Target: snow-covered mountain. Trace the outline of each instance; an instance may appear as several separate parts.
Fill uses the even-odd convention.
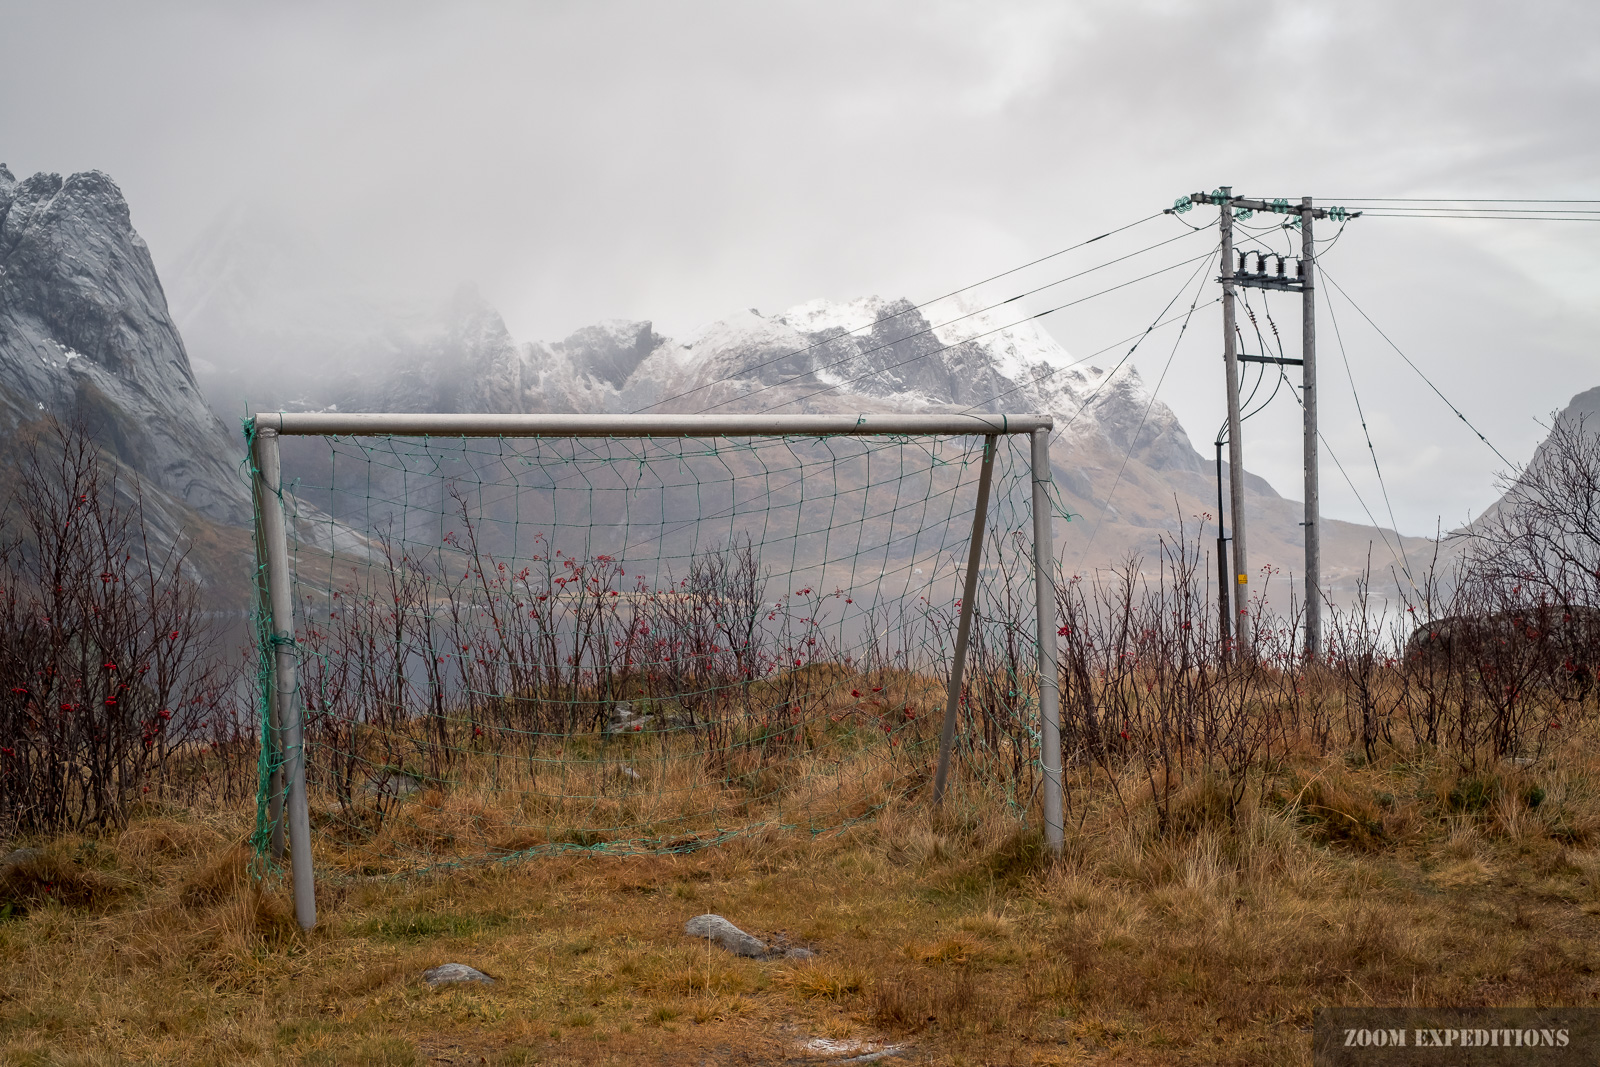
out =
[[[266,364],[232,355],[263,350],[249,284],[219,287],[210,268],[201,288],[180,277],[175,300],[208,394],[248,398],[261,410],[537,412],[846,412],[918,411],[1049,412],[1058,424],[1052,450],[1054,474],[1074,519],[1057,534],[1068,565],[1093,568],[1134,552],[1148,554],[1182,522],[1192,534],[1204,524],[1213,532],[1216,492],[1212,462],[1197,452],[1171,409],[1153,397],[1131,365],[1114,370],[1079,362],[1037,324],[957,298],[918,308],[905,299],[814,300],[773,315],[741,310],[678,339],[660,335],[649,321],[610,320],[588,326],[559,341],[516,341],[494,309],[469,289],[422,312],[414,302],[385,315],[353,288],[290,281],[274,287],[273,323],[295,323],[303,336],[273,338],[282,355]],[[1263,479],[1248,475],[1254,563],[1297,574],[1302,556],[1300,505],[1280,497]],[[1375,530],[1330,520],[1323,531],[1328,579],[1342,585],[1366,567]],[[251,254],[195,256],[198,261],[227,262],[242,274]],[[305,327],[332,318],[337,329]],[[253,260],[271,264],[274,256],[258,251]]]
[[[1109,369],[1077,361],[1037,324],[955,298],[920,308],[903,299],[813,300],[777,314],[739,311],[680,338],[663,336],[647,321],[606,320],[551,342],[514,340],[495,309],[469,288],[439,302],[398,297],[339,269],[292,221],[239,214],[225,218],[171,273],[172,309],[117,186],[105,174],[37,175],[20,182],[0,166],[0,417],[11,432],[42,412],[81,417],[123,466],[138,474],[167,537],[200,531],[222,570],[235,569],[239,532],[250,522],[250,500],[239,471],[243,441],[227,427],[248,408],[500,412],[887,412],[921,411],[1048,412],[1056,418],[1052,469],[1073,520],[1057,530],[1063,558],[1072,569],[1093,568],[1132,553],[1149,553],[1182,522],[1192,534],[1214,523],[1214,472],[1166,405],[1153,398],[1132,367]],[[1253,562],[1296,573],[1301,555],[1300,507],[1249,475]],[[1330,521],[1323,532],[1328,577],[1338,583],[1364,568],[1376,530]]]
[[[128,205],[111,179],[98,171],[70,175],[37,174],[19,182],[0,164],[0,411],[11,428],[44,413],[84,419],[103,445],[139,473],[151,488],[162,490],[212,520],[242,525],[250,516],[249,496],[235,469],[238,433],[229,434],[201,395],[146,245],[132,227]]]
[[[1516,472],[1505,484],[1505,490],[1498,499],[1462,531],[1468,533],[1502,521],[1508,516],[1514,500],[1525,490],[1524,482],[1548,482],[1548,477],[1538,477],[1548,474],[1549,465],[1553,462],[1551,441],[1549,435],[1536,449],[1526,467]],[[1561,427],[1573,432],[1581,431],[1583,437],[1591,440],[1600,438],[1600,385],[1575,395],[1565,409],[1552,415],[1552,432]]]
[[[103,173],[37,174],[20,181],[0,164],[0,499],[11,486],[17,467],[42,419],[54,417],[84,426],[116,468],[119,492],[131,503],[137,488],[148,532],[158,548],[181,542],[189,547],[190,572],[211,583],[214,603],[232,605],[249,585],[251,498],[238,468],[243,438],[225,427],[200,393],[147,247],[132,226],[129,207],[114,182]]]

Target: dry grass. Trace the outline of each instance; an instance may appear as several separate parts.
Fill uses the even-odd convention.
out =
[[[924,810],[925,790],[891,803],[873,819],[833,834],[767,828],[687,855],[627,856],[575,853],[400,877],[331,874],[320,887],[321,925],[308,937],[296,931],[278,879],[257,880],[243,838],[246,813],[147,812],[119,834],[57,838],[0,874],[7,918],[0,922],[0,1064],[742,1063],[798,1059],[803,1039],[910,1043],[904,1063],[1307,1063],[1311,1009],[1320,1004],[1594,1004],[1600,991],[1600,764],[1582,735],[1534,764],[1465,776],[1413,753],[1368,762],[1303,757],[1254,780],[1239,814],[1228,819],[1211,780],[1191,781],[1173,802],[1163,835],[1149,796],[1126,809],[1086,772],[1078,782],[1066,856],[1054,861],[1011,816],[977,804],[978,784],[967,781],[937,818]],[[484,832],[513,817],[490,793],[412,797],[405,833]],[[803,962],[742,960],[680,935],[685,918],[714,910],[774,943],[813,947],[819,957]],[[462,961],[497,977],[494,987],[429,991],[419,977],[428,965]],[[330,838],[321,859],[331,873],[351,854]],[[1137,799],[1140,785],[1131,775],[1116,791]]]

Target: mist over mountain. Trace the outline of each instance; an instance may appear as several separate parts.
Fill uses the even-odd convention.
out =
[[[1505,515],[1510,507],[1519,487],[1530,475],[1551,462],[1551,442],[1548,434],[1537,448],[1525,468],[1515,472],[1507,472],[1506,480],[1501,483],[1505,486],[1505,492],[1467,526],[1465,532],[1481,527]],[[1552,431],[1563,425],[1572,430],[1580,429],[1588,437],[1600,436],[1600,385],[1575,395],[1564,409],[1553,414]]]
[[[780,312],[740,311],[677,338],[660,335],[649,321],[606,320],[553,342],[513,339],[498,312],[469,287],[436,301],[386,296],[337,271],[311,250],[312,240],[288,227],[229,220],[188,256],[174,283],[174,306],[193,351],[201,387],[228,410],[451,411],[497,413],[588,412],[1048,412],[1058,421],[1051,452],[1054,474],[1073,519],[1057,531],[1060,553],[1069,570],[1094,569],[1133,554],[1150,555],[1180,528],[1215,536],[1216,488],[1212,459],[1197,452],[1182,425],[1129,365],[1112,370],[1075,360],[1037,324],[956,297],[918,308],[905,299],[873,296],[846,302],[810,301]],[[1301,506],[1247,474],[1253,565],[1298,575],[1302,557]],[[1325,578],[1345,587],[1370,564],[1380,571],[1403,551],[1426,553],[1432,542],[1328,519],[1324,531]]]
[[[249,521],[249,496],[236,470],[237,433],[230,434],[202,397],[146,245],[132,227],[128,205],[112,179],[97,171],[70,175],[36,174],[19,182],[0,164],[0,415],[10,429],[43,413],[83,420],[102,445],[149,484],[212,520],[238,525]]]
[[[139,504],[152,548],[159,554],[176,545],[188,551],[186,571],[209,587],[208,601],[217,608],[237,608],[249,584],[251,499],[239,467],[243,437],[227,428],[202,397],[146,245],[132,226],[129,208],[116,184],[105,173],[37,174],[19,181],[0,163],[0,500],[15,488],[18,469],[49,417],[80,426],[99,444],[124,505]]]
[[[248,528],[252,509],[239,468],[244,444],[229,425],[248,409],[505,412],[1048,412],[1056,418],[1051,465],[1072,521],[1058,524],[1058,550],[1069,571],[1092,569],[1134,554],[1150,555],[1179,529],[1214,536],[1216,475],[1168,406],[1155,398],[1132,366],[1105,368],[1074,360],[1044,329],[958,298],[918,308],[905,299],[872,296],[845,302],[814,300],[779,312],[739,311],[678,338],[662,336],[649,321],[607,320],[555,341],[515,340],[497,311],[470,287],[433,301],[364,284],[285,221],[228,216],[184,260],[172,281],[172,309],[120,191],[106,174],[36,175],[20,182],[0,166],[0,417],[12,433],[44,414],[81,419],[117,462],[138,477],[163,538]],[[1297,574],[1301,555],[1300,505],[1247,475],[1253,564]],[[1323,531],[1327,581],[1339,587],[1392,552],[1426,550],[1430,542],[1329,519]],[[231,569],[240,544],[213,553],[215,568]]]

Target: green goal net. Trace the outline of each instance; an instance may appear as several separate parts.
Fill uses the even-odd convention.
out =
[[[1024,432],[873,434],[688,436],[313,434],[280,437],[282,480],[258,498],[284,511],[293,638],[261,612],[263,722],[299,715],[310,831],[320,872],[387,873],[577,849],[635,852],[685,851],[766,827],[828,832],[868,819],[889,804],[928,801],[945,716],[985,451],[992,450],[992,475],[974,589],[950,785],[1036,818],[1041,773],[1030,439]],[[283,805],[284,732],[265,729],[257,847],[269,850]],[[293,640],[293,699],[275,691],[275,654]]]

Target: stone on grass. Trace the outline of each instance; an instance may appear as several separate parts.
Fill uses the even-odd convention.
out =
[[[432,988],[447,984],[468,983],[494,984],[494,979],[484,973],[464,964],[454,963],[446,963],[429,969],[423,973],[423,981]]]
[[[0,873],[8,872],[14,868],[33,862],[43,857],[44,853],[40,849],[29,847],[22,847],[14,850],[0,860]]]
[[[790,947],[782,953],[783,957],[792,960],[807,960],[815,958],[817,954],[813,950],[802,947]]]
[[[364,786],[364,791],[370,794],[386,798],[405,799],[417,793],[421,788],[421,782],[416,778],[407,774],[384,774],[369,779]]]
[[[605,730],[606,735],[614,735],[641,732],[651,724],[652,716],[645,714],[636,714],[630,702],[620,701],[612,705]]]
[[[767,947],[762,941],[743,931],[726,919],[716,914],[705,914],[694,917],[686,923],[684,931],[687,936],[704,938],[712,941],[727,951],[743,957],[762,958],[767,955]]]

